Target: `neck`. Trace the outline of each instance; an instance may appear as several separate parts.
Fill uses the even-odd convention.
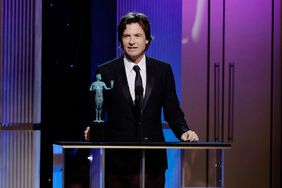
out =
[[[126,58],[131,61],[135,64],[139,64],[144,56],[144,54],[140,55],[142,56],[134,57],[129,57],[125,55]]]

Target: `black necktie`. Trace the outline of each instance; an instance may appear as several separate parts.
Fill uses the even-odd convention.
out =
[[[140,69],[138,65],[135,65],[133,68],[133,69],[136,73],[135,82],[135,106],[139,108],[141,111],[142,104],[143,94],[143,90],[142,79],[140,73]]]

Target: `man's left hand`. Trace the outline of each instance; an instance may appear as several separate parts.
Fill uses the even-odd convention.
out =
[[[199,137],[198,136],[194,131],[190,130],[186,132],[181,135],[181,141],[190,142],[195,142],[199,141]]]

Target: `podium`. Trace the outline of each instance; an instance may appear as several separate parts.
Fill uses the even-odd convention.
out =
[[[145,188],[145,168],[146,158],[144,154],[144,150],[164,149],[171,150],[203,150],[214,151],[215,155],[215,161],[213,166],[215,185],[211,187],[224,187],[224,150],[232,148],[230,143],[214,142],[55,142],[53,145],[53,174],[60,172],[62,174],[55,179],[53,177],[53,188],[65,188],[64,178],[65,180],[65,154],[68,149],[90,150],[89,158],[90,162],[90,188],[105,188],[105,150],[110,149],[140,149],[143,154],[140,163],[141,167],[140,178],[140,188]],[[181,175],[179,180],[181,185],[180,187],[184,188],[183,181],[180,180],[184,178],[183,173],[186,169],[181,168],[179,174]],[[181,160],[187,160],[186,158]]]

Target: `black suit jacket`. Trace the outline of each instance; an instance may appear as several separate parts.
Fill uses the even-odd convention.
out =
[[[104,109],[107,113],[106,134],[107,141],[144,141],[151,142],[156,141],[161,142],[165,141],[162,130],[161,115],[163,109],[165,119],[173,131],[176,137],[180,139],[182,133],[189,130],[185,120],[184,115],[179,106],[179,102],[176,93],[174,77],[170,65],[155,59],[146,56],[146,68],[147,80],[142,109],[141,122],[136,118],[134,104],[131,97],[128,84],[123,60],[123,56],[120,57],[99,66],[97,72],[101,74],[103,81],[109,86],[111,80],[114,80],[114,85],[113,89],[104,92]],[[147,160],[150,164],[150,157],[152,163],[151,165],[159,163],[159,165],[166,167],[166,154],[164,150],[160,151],[148,152]]]

